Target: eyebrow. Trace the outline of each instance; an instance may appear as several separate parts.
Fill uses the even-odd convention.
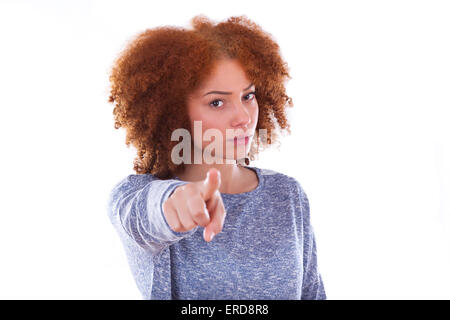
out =
[[[223,94],[228,95],[232,94],[232,92],[216,91],[211,91],[207,93],[203,96],[207,96],[206,95],[214,93],[219,94]],[[248,87],[243,90],[244,91],[245,91],[251,88],[254,84],[252,82]]]

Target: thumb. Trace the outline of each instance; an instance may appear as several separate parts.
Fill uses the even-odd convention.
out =
[[[214,195],[215,191],[219,189],[221,181],[220,178],[220,171],[214,168],[210,168],[208,172],[206,177],[203,181],[201,190],[202,194],[204,200],[207,201],[212,198],[213,194]]]

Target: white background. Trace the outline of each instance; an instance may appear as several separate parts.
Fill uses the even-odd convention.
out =
[[[124,131],[113,128],[112,104],[107,103],[109,91],[108,72],[114,59],[127,40],[139,32],[161,25],[187,26],[191,17],[202,13],[217,21],[243,14],[259,24],[276,39],[293,78],[286,85],[295,105],[290,114],[293,132],[284,138],[280,151],[266,151],[252,165],[283,172],[298,179],[309,197],[312,221],[317,239],[319,266],[329,299],[450,299],[450,141],[449,117],[450,99],[450,4],[446,1],[53,1],[1,1],[0,5],[0,42],[1,142],[0,299],[141,299],[128,267],[122,245],[106,214],[106,201],[112,185],[132,172],[135,150],[126,147]]]

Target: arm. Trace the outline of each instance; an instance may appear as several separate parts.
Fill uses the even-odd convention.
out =
[[[315,237],[313,228],[311,224],[310,215],[310,210],[308,197],[300,185],[298,183],[300,194],[303,225],[303,273],[302,293],[301,300],[323,300],[327,299],[324,286],[321,275],[319,271],[317,260],[317,251]]]
[[[166,180],[158,179],[150,175],[130,175],[114,186],[110,194],[108,205],[108,215],[111,221],[116,228],[120,228],[142,248],[151,251],[152,254],[156,255],[161,252],[164,248],[194,233],[198,229],[195,228],[186,232],[175,232],[169,226],[164,216],[162,209],[162,205],[166,199],[170,196],[177,187],[189,183],[172,179]]]

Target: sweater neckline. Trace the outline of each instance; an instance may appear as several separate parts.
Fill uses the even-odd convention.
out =
[[[229,198],[246,196],[250,196],[258,192],[262,188],[264,181],[263,176],[261,172],[261,169],[253,166],[244,166],[244,167],[254,171],[256,173],[258,181],[258,184],[255,189],[246,192],[238,193],[219,193],[224,197]],[[174,179],[181,181],[184,181],[179,178],[180,177],[175,176]]]
[[[256,173],[258,181],[258,184],[256,188],[252,190],[246,192],[238,193],[232,193],[234,194],[228,193],[221,193],[222,196],[230,198],[231,197],[235,197],[250,196],[257,192],[262,188],[263,180],[263,176],[261,173],[259,168],[250,166],[244,166],[247,168],[254,171]]]

